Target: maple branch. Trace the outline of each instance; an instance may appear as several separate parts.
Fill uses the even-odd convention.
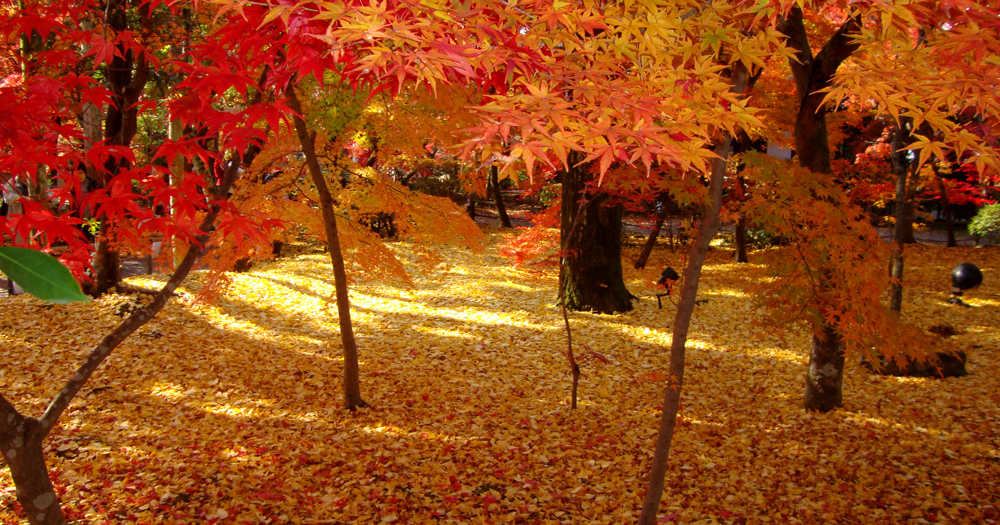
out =
[[[699,7],[693,8],[689,11],[681,15],[679,19],[683,21],[693,16],[712,4],[712,0],[705,0]]]
[[[778,26],[778,31],[786,35],[789,46],[795,50],[795,60],[789,60],[800,99],[804,98],[828,86],[833,75],[842,63],[860,47],[859,43],[852,41],[849,34],[861,30],[860,17],[856,15],[846,20],[826,42],[820,52],[813,56],[804,24],[802,8],[795,6],[790,11],[788,15]]]
[[[51,432],[59,418],[92,375],[108,356],[129,336],[155,316],[166,304],[176,289],[192,270],[194,265],[204,252],[211,233],[214,229],[220,206],[214,202],[199,228],[203,233],[197,236],[194,243],[190,243],[185,256],[167,282],[148,305],[134,312],[98,343],[92,350],[83,363],[52,400],[38,421],[40,426],[39,430],[43,437]],[[216,196],[223,199],[227,197],[230,189],[238,175],[240,162],[238,157],[231,160],[226,168],[222,182],[216,187]]]
[[[802,245],[801,240],[793,243],[794,244],[799,255],[799,260],[802,264],[805,270],[805,274],[811,285],[814,297],[818,295],[818,290],[820,290],[820,286],[816,279],[814,278],[813,271],[809,264],[805,254],[802,249]]]

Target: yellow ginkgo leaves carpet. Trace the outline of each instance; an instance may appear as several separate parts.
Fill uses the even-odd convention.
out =
[[[633,312],[617,316],[570,314],[583,371],[579,410],[569,410],[570,383],[561,314],[554,304],[556,275],[509,268],[491,244],[483,254],[454,249],[435,270],[413,273],[414,287],[360,280],[352,286],[353,319],[361,356],[362,394],[372,407],[352,413],[342,409],[340,344],[329,259],[319,253],[260,265],[249,273],[235,275],[227,294],[210,307],[194,307],[183,296],[119,348],[95,375],[47,441],[47,458],[69,519],[78,523],[204,524],[509,523],[634,523],[645,488],[663,391],[673,305],[658,310],[649,285],[666,264],[679,268],[683,255],[660,249],[646,273],[627,271],[627,282],[639,299]],[[1000,523],[1000,335],[998,249],[916,247],[908,251],[905,316],[922,330],[946,322],[961,332],[950,340],[969,353],[968,377],[942,380],[873,377],[849,359],[843,409],[820,415],[800,410],[808,337],[801,328],[777,335],[756,327],[745,283],[768,275],[761,265],[734,265],[721,249],[710,255],[692,329],[679,432],[675,437],[661,509],[661,523]],[[107,297],[86,305],[52,306],[22,296],[3,300],[0,322],[0,391],[24,413],[36,416],[94,343],[120,320],[132,297]],[[968,295],[971,309],[946,305],[950,268],[966,260],[984,269],[985,286]],[[18,523],[20,514],[6,467],[0,469],[0,523]],[[133,282],[154,286],[156,277]]]

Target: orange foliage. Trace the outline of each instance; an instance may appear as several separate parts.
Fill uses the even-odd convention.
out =
[[[773,279],[754,287],[755,300],[762,308],[762,321],[776,327],[784,327],[795,321],[806,321],[818,335],[824,320],[842,333],[847,351],[870,358],[880,354],[893,361],[925,357],[931,346],[928,338],[900,322],[881,302],[890,282],[884,265],[889,256],[889,245],[881,240],[860,208],[852,204],[844,191],[829,177],[752,151],[742,156],[746,175],[757,182],[758,188],[742,205],[741,210],[752,223],[790,242],[794,249],[771,252],[768,261],[774,272]],[[793,177],[797,184],[787,184],[788,177]]]

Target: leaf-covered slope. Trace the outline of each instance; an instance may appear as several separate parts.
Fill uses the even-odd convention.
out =
[[[341,409],[339,340],[330,277],[320,254],[262,265],[251,273],[234,275],[230,292],[211,308],[175,301],[107,361],[48,442],[48,458],[71,519],[95,523],[628,523],[637,514],[647,475],[664,383],[672,306],[658,310],[648,285],[665,265],[680,266],[682,255],[661,252],[646,274],[626,274],[631,290],[642,297],[635,311],[617,316],[573,314],[574,339],[583,361],[580,410],[570,411],[564,332],[554,300],[556,279],[510,268],[495,253],[496,234],[485,254],[453,249],[435,270],[414,274],[413,289],[361,282],[352,291],[365,398],[375,406],[352,413]],[[918,247],[909,252],[905,314],[923,329],[946,321],[965,332],[948,342],[970,353],[969,377],[945,380],[878,378],[850,365],[845,384],[845,409],[818,416],[799,410],[808,336],[799,330],[780,338],[755,327],[744,285],[767,274],[763,265],[729,265],[728,253],[713,252],[702,281],[704,303],[695,313],[679,432],[671,456],[663,511],[667,523],[712,523],[918,522],[985,523],[1000,519],[994,503],[1000,499],[1000,367],[994,270],[1000,262],[994,251]],[[123,298],[105,297],[87,305],[48,305],[21,296],[3,301],[1,388],[24,412],[36,414],[93,341],[117,321]],[[965,259],[979,264],[987,278],[983,288],[967,295],[973,309],[945,305],[950,268]],[[6,470],[0,470],[0,523],[17,522],[12,484]]]

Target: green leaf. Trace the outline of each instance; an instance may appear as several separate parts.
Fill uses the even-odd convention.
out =
[[[82,293],[80,286],[68,269],[55,257],[33,249],[12,247],[0,247],[0,270],[28,293],[37,298],[45,301],[62,304],[78,301],[89,302],[89,297]]]

